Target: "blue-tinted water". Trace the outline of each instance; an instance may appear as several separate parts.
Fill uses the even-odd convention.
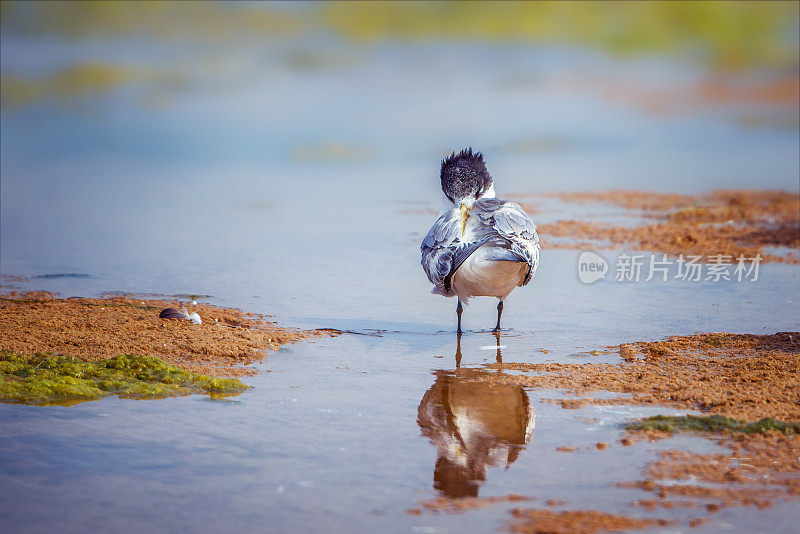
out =
[[[470,411],[470,381],[455,371],[455,302],[431,295],[419,262],[419,243],[439,210],[438,167],[442,154],[469,144],[484,151],[499,194],[626,188],[695,193],[718,188],[798,188],[798,129],[744,126],[743,113],[792,113],[767,106],[702,105],[656,115],[600,90],[609,82],[675,92],[705,75],[694,67],[659,59],[622,61],[575,49],[435,44],[351,46],[331,43],[321,61],[299,69],[291,47],[275,43],[211,51],[186,45],[165,51],[146,42],[38,40],[2,35],[2,75],[49,71],[81,61],[128,62],[180,76],[174,85],[147,76],[116,89],[70,100],[48,99],[2,113],[1,267],[5,289],[45,289],[65,295],[95,296],[107,291],[212,295],[209,302],[272,315],[282,325],[382,331],[380,336],[346,335],[287,347],[266,360],[250,391],[224,402],[192,397],[154,401],[108,399],[67,408],[0,405],[0,521],[9,531],[170,531],[179,530],[481,532],[502,527],[513,504],[500,504],[469,513],[410,515],[405,511],[441,494],[433,487],[440,449],[424,434],[417,412],[428,390],[441,390],[441,376],[451,376],[466,392],[457,406]],[[767,333],[800,329],[800,274],[795,265],[763,264],[758,282],[579,283],[576,270],[578,251],[545,249],[535,281],[507,299],[501,340],[503,361],[612,361],[616,356],[573,356],[608,345],[700,331]],[[597,407],[568,411],[541,400],[558,396],[558,391],[499,391],[495,403],[517,406],[526,398],[536,425],[514,462],[487,467],[480,496],[521,495],[564,501],[566,509],[589,508],[644,516],[631,502],[648,494],[607,485],[607,481],[636,480],[654,450],[685,445],[704,450],[711,446],[696,438],[597,451],[595,441],[616,442],[622,421],[654,410]],[[461,366],[471,370],[495,361],[494,302],[478,298],[466,311]],[[762,511],[728,508],[706,526],[711,531],[726,523],[743,533],[760,524]],[[778,504],[768,513],[776,526],[789,525],[795,509]],[[512,440],[496,437],[479,454],[496,455]],[[542,200],[541,222],[563,217]],[[557,453],[560,445],[578,446],[576,454]]]

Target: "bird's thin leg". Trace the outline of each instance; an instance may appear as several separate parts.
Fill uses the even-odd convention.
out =
[[[460,334],[462,333],[461,326],[462,305],[460,299],[458,299],[457,310],[456,308],[458,320],[457,333]]]
[[[497,319],[497,323],[495,329],[492,331],[496,332],[500,332],[500,321],[503,308],[503,302],[504,301],[500,300],[497,307],[498,312]]]
[[[456,364],[456,368],[460,368],[461,360],[462,358],[460,342],[461,344],[461,335],[460,331],[457,335],[457,348],[455,356]]]

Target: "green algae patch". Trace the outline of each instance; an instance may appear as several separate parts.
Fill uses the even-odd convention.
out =
[[[121,355],[95,362],[87,362],[75,357],[40,353],[25,355],[9,351],[0,351],[0,402],[46,405],[69,405],[113,395],[125,398],[152,399],[193,394],[208,394],[215,398],[236,395],[248,388],[237,379],[215,378],[185,370],[171,365],[158,358],[133,355]]]
[[[657,416],[646,418],[626,426],[626,430],[639,431],[653,430],[669,432],[692,431],[723,432],[733,432],[753,434],[763,434],[770,431],[777,431],[789,435],[800,434],[800,422],[784,422],[771,418],[764,418],[755,422],[748,422],[732,418],[717,415],[707,416]]]

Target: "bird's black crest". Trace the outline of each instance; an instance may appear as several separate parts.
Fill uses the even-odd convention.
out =
[[[440,176],[442,189],[445,195],[453,202],[472,195],[479,199],[492,183],[492,179],[488,172],[481,152],[475,152],[469,147],[451,155],[442,161]]]

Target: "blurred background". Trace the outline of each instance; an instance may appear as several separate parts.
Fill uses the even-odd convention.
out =
[[[427,283],[418,265],[418,245],[439,210],[438,171],[442,156],[469,145],[484,152],[500,196],[558,191],[627,188],[694,193],[719,188],[799,189],[798,2],[308,2],[2,2],[2,135],[0,141],[2,173],[2,271],[6,288],[35,288],[82,295],[113,291],[200,294],[300,323],[330,323],[336,317],[389,319],[396,312],[398,287],[427,304]],[[450,303],[442,300],[442,322],[450,323]]]
[[[419,263],[419,245],[440,210],[440,158],[467,145],[484,152],[499,196],[524,199],[537,223],[586,218],[596,206],[554,204],[541,193],[627,189],[694,194],[722,188],[799,190],[798,2],[240,2],[3,2],[0,6],[0,291],[49,290],[66,297],[125,292],[199,300],[271,315],[280,325],[339,328],[372,335],[346,335],[285,346],[256,368],[269,371],[246,379],[255,388],[229,402],[210,402],[197,396],[149,402],[113,398],[66,408],[3,405],[1,416],[0,515],[10,531],[61,532],[112,531],[485,532],[508,527],[510,501],[467,514],[408,514],[424,500],[437,498],[437,433],[426,429],[443,387],[454,388],[456,358],[476,379],[491,378],[482,364],[503,361],[572,363],[618,361],[604,346],[700,331],[766,333],[800,330],[800,269],[790,263],[763,264],[758,283],[725,281],[580,284],[576,271],[579,250],[543,248],[536,278],[505,302],[502,339],[481,331],[496,324],[495,299],[475,299],[464,312],[464,340],[455,338],[455,300],[434,296]],[[640,490],[606,484],[610,480],[639,480],[654,447],[609,447],[598,462],[593,442],[619,440],[622,419],[660,413],[662,408],[602,407],[567,410],[542,399],[563,397],[555,391],[485,388],[462,382],[459,418],[492,389],[500,395],[486,406],[522,416],[533,437],[512,437],[514,465],[488,469],[481,496],[532,495],[542,507],[548,498],[573,508],[687,521],[686,508],[647,510]],[[767,517],[745,507],[724,510],[696,531],[758,532]],[[774,530],[790,531],[796,523],[796,502],[776,503],[768,511]],[[636,223],[629,214],[604,206],[614,224]],[[669,449],[696,439],[675,437],[658,446]],[[572,456],[557,451],[565,444],[585,450]],[[492,422],[481,415],[468,429]],[[489,440],[493,456],[504,445]]]

